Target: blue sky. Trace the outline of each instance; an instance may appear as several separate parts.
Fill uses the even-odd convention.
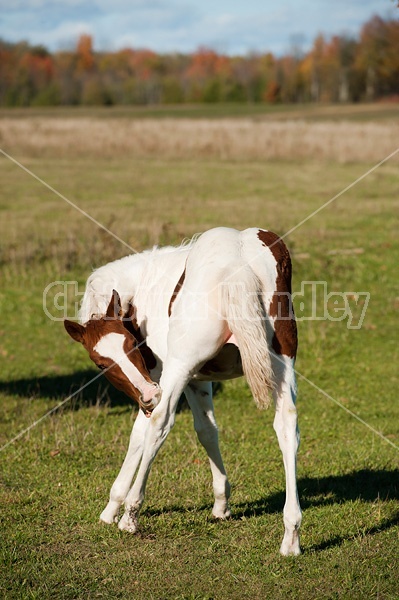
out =
[[[124,47],[149,48],[159,52],[190,52],[202,45],[229,54],[270,51],[279,54],[287,52],[295,39],[299,40],[304,50],[308,48],[315,36],[321,32],[327,35],[335,33],[357,34],[361,25],[375,13],[383,17],[398,18],[396,0],[276,0],[230,0],[4,0],[0,0],[0,38],[14,42],[24,39],[34,44],[42,44],[53,50],[72,48],[81,32],[93,35],[95,49],[116,50]]]

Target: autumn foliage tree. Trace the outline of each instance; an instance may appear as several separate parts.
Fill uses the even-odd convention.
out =
[[[115,52],[98,52],[94,50],[92,36],[82,34],[73,50],[51,53],[43,46],[31,46],[25,42],[13,44],[0,40],[0,106],[69,105],[154,104],[171,103],[264,102],[273,103],[373,101],[382,98],[399,98],[399,22],[375,16],[364,24],[357,39],[346,36],[317,36],[308,52],[304,53],[294,48],[284,56],[277,57],[270,53],[241,56],[226,56],[208,48],[201,48],[191,54],[158,54],[148,49],[126,49]]]

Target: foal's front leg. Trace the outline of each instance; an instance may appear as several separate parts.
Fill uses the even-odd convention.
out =
[[[124,502],[132,481],[142,456],[144,445],[144,441],[149,421],[145,416],[142,410],[139,410],[131,433],[129,445],[127,453],[120,471],[111,489],[109,502],[100,516],[100,520],[107,524],[111,524],[117,522],[120,505]]]
[[[182,367],[181,363],[176,361],[169,361],[164,363],[164,368],[160,383],[162,391],[162,397],[160,402],[153,412],[148,421],[142,458],[136,479],[125,500],[125,512],[118,524],[119,529],[133,533],[137,532],[139,514],[144,498],[146,485],[152,463],[174,424],[177,404],[189,378],[188,371]]]

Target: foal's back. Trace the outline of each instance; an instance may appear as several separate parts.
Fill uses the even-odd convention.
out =
[[[227,280],[239,282],[244,268],[248,267],[255,273],[261,283],[262,290],[269,292],[274,292],[276,287],[277,269],[276,250],[282,246],[286,249],[284,243],[277,235],[271,232],[257,228],[251,228],[241,231],[231,228],[219,227],[209,230],[201,235],[189,253],[186,265],[186,284],[194,291],[212,289],[218,282]]]

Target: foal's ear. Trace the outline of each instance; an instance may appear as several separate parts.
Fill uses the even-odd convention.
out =
[[[64,326],[69,335],[76,341],[82,343],[83,343],[84,335],[85,331],[85,327],[80,324],[76,322],[65,319],[64,322]]]
[[[121,318],[122,314],[121,300],[119,295],[117,291],[113,290],[111,299],[107,309],[106,316],[107,317],[113,319],[117,319]]]

